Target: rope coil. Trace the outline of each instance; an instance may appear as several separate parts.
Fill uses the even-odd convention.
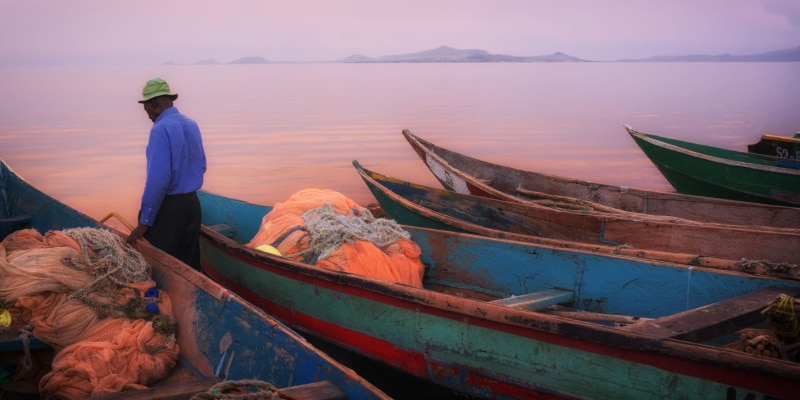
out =
[[[345,243],[352,243],[358,240],[368,241],[382,248],[400,239],[410,239],[409,233],[403,230],[396,221],[385,219],[376,219],[368,209],[364,208],[359,212],[355,211],[352,215],[345,215],[337,214],[330,203],[325,203],[323,206],[311,209],[302,214],[302,218],[309,236],[309,247],[297,253],[288,255],[287,257],[302,256],[307,259],[323,260]]]
[[[783,338],[796,338],[800,333],[800,326],[795,307],[795,299],[789,295],[782,294],[766,308],[761,312],[766,314],[769,323],[775,334]]]

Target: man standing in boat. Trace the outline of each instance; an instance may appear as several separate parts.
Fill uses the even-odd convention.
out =
[[[146,179],[137,226],[128,237],[127,242],[132,245],[141,237],[196,269],[200,271],[199,237],[201,222],[201,210],[196,191],[201,188],[206,167],[206,159],[200,131],[197,122],[180,113],[173,105],[179,94],[171,92],[168,83],[159,77],[148,81],[142,91],[142,97],[138,102],[142,104],[149,118],[153,122],[146,151]]]

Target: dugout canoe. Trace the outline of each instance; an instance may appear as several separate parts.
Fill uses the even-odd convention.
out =
[[[144,389],[128,391],[94,398],[133,399],[188,398],[197,393],[204,393],[215,385],[236,387],[238,383],[253,382],[277,388],[282,395],[297,399],[389,399],[385,394],[351,370],[311,345],[301,336],[282,323],[192,268],[148,244],[140,242],[137,247],[151,266],[152,276],[159,288],[170,296],[178,323],[177,343],[180,349],[180,357],[167,378]],[[98,221],[70,207],[37,189],[18,175],[0,158],[0,240],[17,230],[32,228],[43,234],[48,231],[79,227],[106,228]],[[7,371],[11,361],[21,357],[24,344],[13,323],[0,337],[0,371]],[[0,392],[7,396],[30,392],[33,388],[4,375],[9,380],[0,385]],[[47,344],[35,339],[36,331],[30,345],[35,355],[40,354],[44,357],[51,351]],[[238,388],[245,394],[250,386]],[[258,386],[263,390],[268,386]]]
[[[537,242],[548,239],[566,243],[565,247],[577,243],[601,249],[600,245],[610,246],[609,252],[614,251],[660,260],[678,261],[695,264],[722,265],[739,264],[743,260],[795,265],[800,261],[800,229],[765,228],[705,223],[669,217],[624,213],[613,213],[510,202],[464,194],[430,187],[387,176],[367,169],[354,160],[355,168],[386,214],[402,224],[438,229],[446,229],[508,239]]]
[[[763,309],[779,295],[800,292],[800,282],[675,264],[650,262],[629,257],[611,256],[452,232],[411,227],[404,227],[421,249],[425,271],[422,287],[392,283],[302,263],[246,247],[271,207],[200,191],[203,216],[201,251],[203,268],[211,277],[301,332],[476,398],[608,398],[631,399],[654,398],[791,398],[800,390],[800,364],[789,360],[758,357],[735,349],[743,329],[764,323]]]
[[[470,157],[434,144],[413,134],[408,130],[402,130],[404,137],[437,179],[447,189],[461,193],[516,202],[531,203],[558,202],[601,209],[609,208],[630,212],[671,216],[703,222],[795,228],[800,227],[800,208],[763,205],[759,204],[674,193],[657,192],[568,178],[513,168]]]
[[[799,160],[731,150],[658,136],[637,131],[625,124],[625,128],[636,143],[672,186],[680,193],[768,204],[782,205],[796,207],[800,207],[800,164]]]

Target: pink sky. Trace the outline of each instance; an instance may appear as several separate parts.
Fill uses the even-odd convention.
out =
[[[377,57],[426,50],[445,45],[460,49],[484,49],[491,53],[521,56],[537,56],[560,51],[579,58],[597,60],[650,57],[656,55],[713,54],[751,54],[800,46],[800,0],[677,0],[665,1],[617,0],[403,0],[322,0],[300,1],[235,0],[229,1],[208,0],[134,1],[77,0],[65,1],[31,0],[0,0],[0,65],[77,64],[131,64],[192,63],[206,59],[228,62],[246,56],[261,56],[270,61],[334,61],[355,54]]]

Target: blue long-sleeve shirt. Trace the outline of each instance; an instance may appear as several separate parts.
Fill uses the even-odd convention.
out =
[[[139,222],[144,225],[152,226],[165,195],[182,194],[191,192],[200,189],[203,183],[203,177],[206,170],[206,159],[199,128],[195,121],[181,114],[174,106],[162,112],[156,120],[150,132],[149,141],[146,149],[147,167],[146,181],[141,204],[141,214]]]

